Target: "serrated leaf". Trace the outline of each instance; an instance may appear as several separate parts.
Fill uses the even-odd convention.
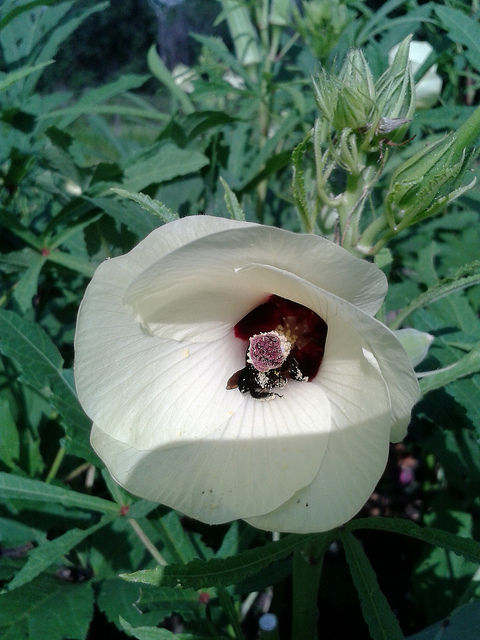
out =
[[[368,626],[372,640],[405,640],[398,622],[378,584],[375,573],[359,541],[349,531],[341,531],[341,538],[352,578],[359,596],[364,618]]]
[[[193,34],[194,39],[201,43],[203,47],[211,53],[214,58],[218,58],[227,64],[228,67],[235,73],[240,76],[248,87],[255,90],[256,86],[252,79],[234,55],[231,54],[223,40],[217,37],[205,36],[197,34]]]
[[[402,535],[406,535],[443,548],[463,557],[480,565],[480,543],[472,539],[463,537],[432,527],[422,527],[409,520],[397,518],[389,518],[377,517],[375,518],[360,518],[353,520],[345,525],[345,528],[350,531],[361,528],[388,531]]]
[[[150,48],[147,55],[147,62],[150,70],[155,77],[167,87],[172,94],[180,103],[184,111],[188,114],[194,112],[195,109],[193,104],[186,93],[176,84],[175,80],[163,61],[158,54],[155,43]]]
[[[416,602],[426,609],[428,623],[444,617],[457,606],[464,593],[465,586],[474,579],[478,565],[440,547],[435,546],[424,549],[423,558],[416,566],[412,579]],[[425,515],[426,519],[446,528],[452,534],[464,537],[472,537],[473,531],[473,522],[472,515],[455,508],[455,501],[447,499],[442,504],[441,508]],[[450,501],[452,508],[447,508]],[[449,588],[444,588],[447,583]]]
[[[195,591],[160,587],[146,590],[144,586],[133,584],[116,578],[107,580],[103,583],[97,602],[100,609],[107,616],[108,620],[119,626],[120,617],[124,618],[128,623],[134,626],[146,626],[159,624],[167,617],[175,613],[181,615],[184,620],[190,620],[198,617],[203,606],[199,600],[199,594]]]
[[[29,322],[14,312],[0,309],[0,336],[2,353],[15,361],[21,367],[23,380],[38,390],[42,390],[50,384],[52,378],[57,378],[63,363],[63,360],[57,348],[43,329],[38,325]]]
[[[159,534],[164,547],[161,552],[169,563],[180,563],[185,564],[197,557],[197,552],[191,540],[183,527],[178,515],[175,511],[171,511],[158,520],[151,523]]]
[[[16,6],[5,15],[0,21],[0,30],[4,28],[9,22],[26,11],[30,11],[38,6],[47,6],[55,4],[64,1],[62,0],[32,0],[32,1],[22,5]]]
[[[169,209],[167,206],[160,202],[151,198],[147,195],[143,193],[135,193],[119,188],[111,188],[112,191],[123,197],[128,198],[139,204],[144,209],[154,216],[159,218],[164,222],[169,222],[178,219],[179,216]]]
[[[55,7],[44,12],[37,13],[38,21],[32,21],[32,37],[24,38],[28,43],[28,54],[32,50],[37,40],[39,45],[35,53],[35,62],[42,62],[53,59],[62,43],[81,25],[83,21],[93,14],[104,9],[108,6],[107,2],[100,3],[93,6],[87,7],[82,10],[66,14],[63,20],[58,18],[55,21],[56,11],[63,12],[66,5],[67,10],[75,3],[62,3],[59,7]],[[39,72],[32,74],[26,79],[23,91],[27,95],[32,92],[35,85],[41,74],[41,70]],[[40,38],[42,31],[44,35]]]
[[[99,529],[110,523],[115,516],[106,516],[98,523],[84,530],[74,528],[53,540],[49,540],[30,551],[27,562],[8,585],[9,592],[19,588],[31,581],[39,575],[54,563],[59,562],[61,558],[82,541]]]
[[[98,497],[80,493],[72,490],[45,483],[39,480],[9,474],[4,472],[0,472],[0,495],[3,499],[22,500],[27,500],[37,502],[51,502],[58,503],[67,507],[76,507],[88,510],[96,511],[107,514],[115,515],[119,515],[119,507],[115,503]]]
[[[23,313],[32,308],[32,301],[38,290],[38,281],[40,273],[47,259],[38,252],[34,257],[31,265],[23,272],[15,286],[13,295]]]
[[[54,63],[54,60],[50,60],[30,67],[23,68],[13,72],[6,74],[2,74],[0,77],[0,92],[4,90],[9,87],[9,86],[35,72],[38,71],[51,64]]]
[[[163,143],[153,148],[145,155],[140,157],[125,170],[124,175],[123,187],[130,192],[138,192],[152,184],[165,182],[181,176],[198,171],[209,163],[208,158],[198,151],[191,149],[182,149],[170,143]]]
[[[290,113],[284,118],[275,132],[266,142],[260,150],[256,153],[252,162],[242,177],[242,187],[254,180],[257,173],[261,171],[263,167],[275,154],[280,145],[284,146],[285,141],[290,133],[295,129],[299,121],[298,115],[294,113]]]
[[[37,640],[84,640],[86,636],[93,612],[93,592],[91,584],[87,583],[74,585],[49,575],[43,575],[18,590],[0,595],[0,640],[26,637]]]
[[[83,114],[95,111],[95,107],[104,102],[133,89],[137,89],[147,82],[149,75],[122,74],[119,78],[112,82],[105,84],[100,87],[87,91],[77,102],[74,109],[69,110],[70,113],[62,118],[60,125],[61,130],[65,128]],[[65,113],[67,110],[62,110],[58,113]]]
[[[62,374],[63,360],[58,350],[47,334],[39,325],[31,323],[14,312],[0,309],[0,345],[2,353],[16,362],[20,367],[23,380],[39,391],[49,394],[49,398],[70,427],[86,439],[91,423],[81,408],[75,393],[73,389]]]
[[[167,567],[141,571],[130,574],[124,574],[122,578],[134,582],[142,582],[156,586],[160,585],[167,586],[200,589],[206,586],[222,587],[241,582],[248,576],[256,574],[271,563],[284,558],[295,549],[324,534],[313,534],[309,536],[292,534],[281,540],[256,549],[245,551],[232,557],[224,559],[213,558],[207,562],[196,559],[185,565],[168,565]],[[331,532],[332,540],[336,537],[335,532]]]
[[[220,180],[225,191],[224,197],[227,207],[232,219],[241,221],[245,221],[245,215],[241,207],[235,194],[229,186],[221,176]]]
[[[165,629],[154,627],[141,627],[133,628],[127,621],[120,617],[120,622],[123,629],[138,640],[210,640],[209,638],[201,636],[189,634],[175,634]]]
[[[392,330],[399,328],[408,316],[417,309],[424,307],[453,293],[480,283],[480,261],[475,261],[458,270],[453,276],[440,280],[406,306],[395,318],[389,325]]]
[[[475,69],[480,67],[480,27],[477,21],[459,10],[447,6],[435,5],[435,12],[442,22],[449,38],[456,44],[463,44],[466,48],[466,57]]]
[[[302,220],[307,230],[309,229],[310,225],[311,216],[308,203],[305,186],[304,173],[302,164],[302,160],[305,148],[313,133],[309,133],[303,141],[296,146],[292,153],[293,175],[293,179],[292,186],[294,199]]]
[[[478,401],[480,397],[480,374],[475,374],[473,376],[456,381],[450,384],[446,387],[445,391],[464,407],[467,416],[476,429],[477,435],[480,435],[480,405]],[[478,441],[471,444],[471,448],[479,452]],[[480,472],[480,459],[473,466]],[[473,450],[469,455],[469,459],[473,460],[476,456],[472,457]]]

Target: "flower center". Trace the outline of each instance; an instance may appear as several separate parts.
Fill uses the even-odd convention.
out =
[[[235,373],[227,382],[227,389],[237,388],[243,393],[249,392],[252,397],[262,400],[268,400],[280,396],[272,389],[284,387],[288,378],[298,381],[312,381],[317,374],[323,357],[328,328],[325,322],[316,313],[304,306],[272,294],[267,302],[258,306],[238,322],[234,328],[235,336],[248,342],[245,368]]]
[[[267,333],[257,334],[249,338],[249,347],[247,353],[247,363],[251,364],[257,371],[264,372],[274,369],[278,369],[284,363],[290,352],[291,348],[291,344],[285,337],[274,331]]]

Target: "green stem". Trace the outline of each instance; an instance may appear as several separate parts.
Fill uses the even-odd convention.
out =
[[[91,263],[81,258],[65,252],[58,251],[54,251],[47,256],[49,261],[67,268],[89,278],[93,277],[95,266]]]
[[[368,225],[368,226],[362,233],[357,246],[366,254],[370,255],[376,253],[374,247],[373,249],[375,240],[379,234],[386,230],[390,229],[388,221],[383,214]],[[383,244],[376,249],[379,250]]]
[[[128,521],[137,536],[148,551],[157,563],[162,566],[167,566],[167,563],[163,557],[151,541],[137,522],[133,519],[129,517]]]
[[[372,166],[368,166],[359,174],[349,174],[347,181],[347,187],[343,195],[342,203],[338,206],[340,230],[341,245],[352,253],[358,253],[357,249],[359,230],[359,223],[361,216],[367,198],[375,181],[375,168]]]
[[[227,616],[231,625],[234,634],[235,640],[244,640],[244,636],[242,631],[237,612],[235,609],[234,604],[232,598],[226,589],[220,586],[217,590],[217,595],[220,601],[222,608],[224,612]]]
[[[45,481],[47,485],[52,479],[54,479],[62,462],[66,452],[64,448],[60,447],[56,455],[48,474]]]

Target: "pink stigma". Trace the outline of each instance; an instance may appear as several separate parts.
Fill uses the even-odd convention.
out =
[[[249,360],[258,372],[265,372],[274,369],[278,369],[283,363],[288,355],[285,351],[284,345],[279,335],[272,332],[253,335],[249,339],[250,344],[248,352]]]

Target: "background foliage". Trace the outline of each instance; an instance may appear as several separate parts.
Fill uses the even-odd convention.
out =
[[[310,78],[322,68],[337,70],[350,47],[361,47],[376,78],[386,69],[389,49],[409,34],[431,43],[445,89],[434,109],[416,113],[409,131],[416,138],[404,146],[391,148],[368,212],[380,212],[392,173],[403,159],[466,121],[479,95],[480,35],[477,5],[392,0],[374,7],[362,2],[307,2],[287,21],[280,9],[290,3],[270,3],[280,11],[261,13],[243,4],[251,37],[246,47],[236,37],[230,2],[193,2],[168,8],[168,3],[4,0],[0,7],[0,351],[0,627],[0,638],[47,640],[107,637],[150,639],[178,638],[256,638],[260,614],[270,609],[278,615],[281,638],[290,638],[291,573],[303,568],[305,544],[321,544],[316,537],[285,536],[277,542],[241,522],[210,529],[155,504],[133,499],[113,482],[89,446],[89,422],[75,398],[72,369],[76,313],[88,280],[101,260],[124,253],[173,214],[228,215],[223,180],[241,202],[247,219],[298,231],[304,230],[292,193],[292,154],[319,117]],[[440,214],[398,235],[380,261],[391,280],[383,319],[431,333],[435,339],[421,370],[447,369],[440,376],[422,379],[423,395],[405,444],[394,446],[387,471],[359,519],[321,539],[327,548],[318,598],[321,638],[353,637],[434,639],[444,618],[444,638],[472,638],[480,627],[478,584],[480,501],[480,426],[479,183]],[[154,45],[163,28],[178,25],[183,38],[188,27],[188,59],[177,59],[171,44]],[[176,80],[171,71],[177,61],[194,65]],[[148,551],[151,542],[169,565],[163,570]],[[148,572],[127,581],[120,576],[141,569]],[[233,213],[238,212],[232,192],[227,192]],[[307,180],[312,157],[303,160]],[[189,24],[200,13],[202,24]]]

